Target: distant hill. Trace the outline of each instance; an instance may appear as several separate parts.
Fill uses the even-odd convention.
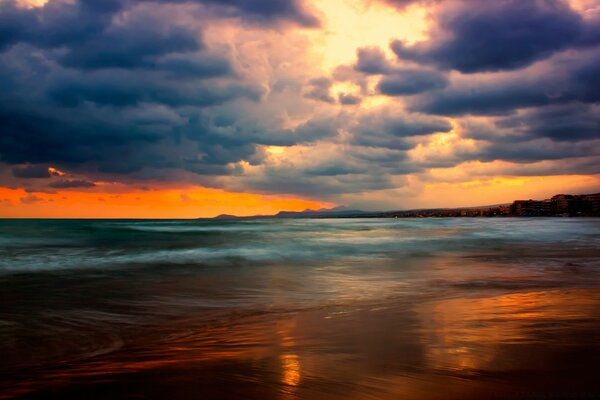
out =
[[[372,214],[361,210],[352,210],[342,206],[330,209],[325,209],[313,210],[309,209],[302,211],[282,211],[274,215],[239,216],[228,214],[222,214],[212,218],[213,219],[250,219],[285,218],[333,218],[354,217],[358,217],[364,214]]]
[[[517,200],[512,203],[508,203],[473,207],[439,208],[429,208],[389,211],[368,211],[349,209],[343,206],[330,209],[295,211],[282,211],[274,215],[261,215],[246,217],[242,217],[226,214],[219,215],[214,219],[263,218],[277,219],[290,218],[389,218],[454,217],[516,217],[523,216],[527,217],[534,216],[577,216],[600,217],[600,193],[584,194],[577,195],[563,194],[555,195],[551,199],[541,200]]]
[[[405,210],[381,211],[368,211],[353,209],[349,209],[343,206],[330,209],[326,209],[312,210],[308,209],[303,211],[281,211],[274,215],[237,216],[226,214],[221,214],[213,219],[276,219],[295,218],[299,219],[304,218],[370,218],[404,216],[409,216],[423,213],[428,214],[439,212],[447,212],[463,210],[484,210],[504,206],[508,206],[508,204],[472,207],[448,208],[415,209]]]
[[[361,210],[356,210],[324,209],[319,210],[307,210],[299,212],[289,211],[282,211],[278,213],[273,217],[278,218],[307,218],[330,217],[340,217],[357,216],[367,213]]]
[[[221,214],[217,216],[212,219],[235,219],[239,218],[238,216],[227,214]]]

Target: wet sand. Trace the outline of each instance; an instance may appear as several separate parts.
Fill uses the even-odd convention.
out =
[[[376,302],[287,313],[274,313],[238,318],[232,315],[230,321],[195,326],[193,321],[173,321],[172,325],[145,338],[136,337],[136,345],[102,355],[45,369],[23,371],[12,376],[12,383],[4,387],[2,397],[74,399],[136,398],[285,399],[290,398],[313,399],[391,399],[600,398],[600,374],[596,364],[600,358],[600,290],[539,290],[492,296],[454,297],[449,293],[446,299],[398,298],[381,303]]]

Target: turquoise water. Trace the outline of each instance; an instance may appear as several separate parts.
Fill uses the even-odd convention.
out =
[[[457,398],[478,398],[492,389],[497,396],[519,393],[576,393],[596,390],[597,374],[592,367],[600,354],[600,219],[469,219],[455,219],[144,220],[0,220],[0,397],[115,398],[171,396],[177,398],[262,398],[432,398],[452,387]],[[554,376],[549,390],[540,379]]]

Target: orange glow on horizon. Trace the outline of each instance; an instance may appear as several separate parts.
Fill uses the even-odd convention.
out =
[[[212,217],[222,214],[231,214],[241,216],[274,214],[280,211],[298,211],[334,206],[334,204],[286,196],[227,192],[219,189],[195,188],[187,188],[178,189],[162,189],[121,193],[61,191],[54,193],[28,193],[22,189],[0,188],[0,218],[193,218]]]
[[[600,178],[596,176],[580,175],[561,175],[559,176],[499,176],[490,178],[452,181],[430,183],[426,184],[423,192],[420,197],[420,203],[422,207],[435,207],[442,206],[455,207],[478,206],[506,203],[521,199],[538,199],[542,200],[556,194],[563,193],[577,194],[590,192],[589,188],[600,186]],[[449,174],[448,171],[440,171],[441,174]],[[444,199],[442,204],[440,199]]]

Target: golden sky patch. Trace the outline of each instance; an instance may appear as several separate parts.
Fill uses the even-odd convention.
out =
[[[413,42],[425,39],[425,33],[427,29],[426,9],[416,6],[408,7],[404,13],[382,2],[355,0],[315,0],[311,3],[317,11],[323,14],[324,24],[323,30],[311,31],[306,32],[315,47],[321,55],[321,68],[325,71],[331,71],[339,65],[352,63],[356,57],[356,49],[365,46],[381,46],[390,58],[394,56],[386,44],[393,39],[400,39]]]
[[[333,206],[329,203],[302,199],[298,197],[227,192],[222,190],[193,187],[143,191],[134,191],[122,193],[64,191],[53,193],[28,193],[21,189],[0,188],[0,218],[170,218],[188,218],[211,217],[224,213],[242,216],[261,214],[267,215],[274,214],[282,210],[299,211]]]

